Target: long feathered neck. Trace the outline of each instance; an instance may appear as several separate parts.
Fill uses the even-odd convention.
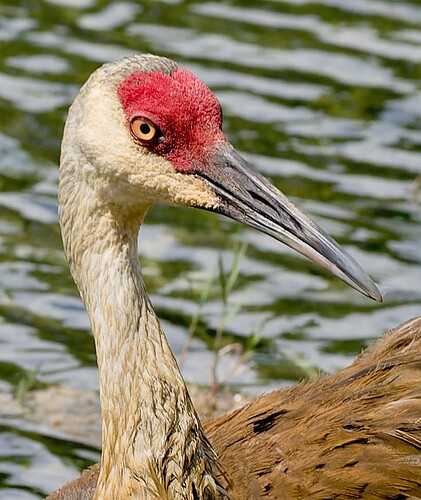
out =
[[[102,202],[85,173],[92,167],[87,160],[73,151],[72,144],[65,140],[62,155],[59,194],[59,213],[65,250],[72,274],[88,312],[95,340],[99,373],[101,406],[103,423],[101,468],[95,498],[108,499],[113,498],[206,499],[219,498],[221,491],[213,475],[216,457],[204,434],[201,424],[191,402],[179,369],[146,294],[137,257],[137,235],[148,206],[127,210]]]

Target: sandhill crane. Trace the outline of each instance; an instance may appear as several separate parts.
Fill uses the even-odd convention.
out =
[[[137,256],[137,234],[148,209],[154,202],[195,207],[223,214],[255,228],[289,245],[371,298],[381,300],[379,290],[349,254],[298,209],[261,175],[253,171],[228,142],[221,129],[221,110],[218,101],[204,83],[169,59],[148,55],[139,55],[105,65],[93,73],[69,110],[62,147],[59,189],[59,214],[64,246],[70,269],[88,312],[95,340],[99,373],[102,417],[102,462],[48,498],[53,499],[258,499],[342,499],[351,498],[390,499],[421,498],[421,318],[415,319],[386,334],[351,365],[337,374],[268,394],[239,410],[202,425],[193,406],[178,367],[147,296]]]

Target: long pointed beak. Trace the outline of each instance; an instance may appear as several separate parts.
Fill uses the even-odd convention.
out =
[[[221,205],[212,210],[246,224],[284,243],[327,270],[361,293],[377,301],[382,302],[382,296],[375,284],[367,274],[352,257],[315,223],[306,216],[262,175],[252,170],[244,158],[240,156],[228,142],[223,142],[218,147],[204,169],[195,173],[208,183],[221,200]]]

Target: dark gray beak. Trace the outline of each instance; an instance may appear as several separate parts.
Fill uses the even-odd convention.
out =
[[[221,200],[221,205],[213,210],[226,216],[248,225],[279,240],[338,277],[361,293],[377,301],[382,302],[382,296],[375,284],[359,264],[324,231],[300,211],[277,189],[262,175],[252,170],[244,158],[239,155],[227,141],[220,144],[204,168],[194,172],[208,183]]]

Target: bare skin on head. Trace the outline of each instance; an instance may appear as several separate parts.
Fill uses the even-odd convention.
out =
[[[381,301],[381,296],[374,283],[348,253],[256,171],[231,147],[221,129],[222,119],[219,103],[205,84],[172,61],[150,55],[140,55],[103,66],[92,75],[70,109],[63,138],[59,188],[60,221],[65,250],[73,277],[89,314],[96,345],[103,426],[101,465],[52,495],[51,499],[89,498],[104,499],[136,499],[297,498],[325,499],[346,490],[352,493],[369,489],[373,498],[384,498],[385,491],[392,497],[421,488],[421,477],[417,455],[420,407],[411,398],[420,392],[415,382],[421,335],[421,321],[415,321],[385,337],[348,369],[320,381],[269,394],[246,407],[206,425],[208,438],[194,409],[175,360],[147,296],[137,256],[137,235],[148,209],[154,203],[189,206],[217,212],[244,223],[286,243],[367,296]],[[369,472],[371,463],[377,463],[375,474]],[[398,406],[401,411],[392,415],[390,409]]]

